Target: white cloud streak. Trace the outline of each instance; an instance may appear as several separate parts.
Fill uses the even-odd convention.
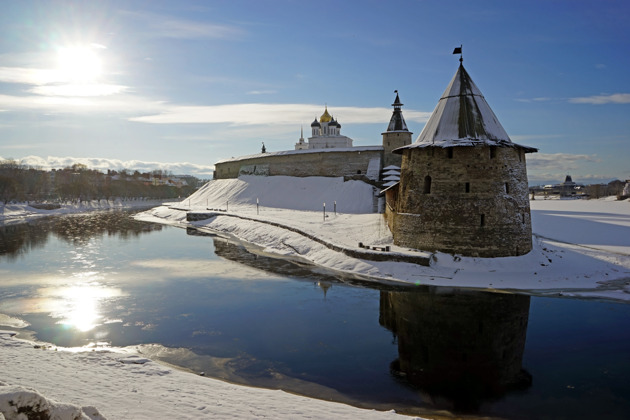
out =
[[[159,114],[130,118],[131,121],[156,124],[193,123],[227,123],[237,125],[263,125],[286,124],[298,124],[310,121],[322,113],[322,105],[300,104],[271,104],[254,103],[250,104],[236,104],[212,106],[166,106],[164,111]],[[381,123],[389,121],[391,114],[391,109],[384,108],[336,107],[330,109],[334,117],[346,124],[361,123]],[[405,119],[420,122],[426,122],[432,113],[408,110],[405,113]]]
[[[587,97],[582,97],[570,98],[569,101],[570,103],[583,104],[592,104],[596,105],[607,104],[630,104],[630,93],[614,93],[616,94],[602,95],[598,95]]]

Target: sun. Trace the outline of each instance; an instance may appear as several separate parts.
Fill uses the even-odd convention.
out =
[[[93,47],[77,46],[67,47],[59,48],[57,55],[57,70],[60,79],[67,83],[89,83],[98,80],[102,73],[102,61],[96,53]]]

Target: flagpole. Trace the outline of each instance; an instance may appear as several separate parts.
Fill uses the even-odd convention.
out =
[[[460,54],[460,60],[459,58],[460,64],[463,63],[463,44],[461,44],[460,47],[456,47],[453,52],[453,54]]]

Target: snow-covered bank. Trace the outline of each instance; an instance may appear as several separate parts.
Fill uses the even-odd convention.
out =
[[[377,261],[349,257],[305,236],[279,226],[283,226],[313,235],[332,245],[359,250],[358,244],[390,246],[393,254],[417,255],[418,251],[393,246],[391,235],[381,214],[350,214],[319,210],[306,211],[304,203],[317,206],[311,197],[323,198],[327,192],[326,179],[299,178],[301,189],[292,189],[291,202],[301,205],[285,208],[273,208],[256,204],[256,192],[261,184],[266,192],[266,203],[280,202],[295,178],[283,177],[244,177],[237,180],[213,181],[177,206],[156,208],[138,216],[143,220],[198,227],[225,234],[259,247],[265,252],[288,258],[298,258],[326,268],[378,281],[478,288],[494,290],[517,290],[534,294],[546,294],[630,301],[630,202],[611,199],[595,200],[536,200],[531,202],[534,237],[534,249],[525,256],[498,258],[471,258],[441,253],[434,254],[431,267],[401,262]],[[356,203],[356,207],[368,206],[372,198],[357,192],[349,184],[342,200]],[[186,222],[186,210],[203,211],[217,209],[216,216],[204,221]],[[247,216],[247,221],[227,214]]]
[[[132,354],[107,351],[92,351],[72,352],[54,348],[35,348],[33,343],[16,339],[12,332],[0,331],[0,360],[3,367],[0,373],[0,417],[8,420],[28,418],[17,414],[17,406],[28,407],[35,412],[49,410],[52,419],[62,420],[89,419],[189,419],[212,418],[222,419],[237,418],[327,419],[338,418],[387,419],[403,417],[393,412],[382,412],[298,396],[281,391],[239,386],[177,370]]]
[[[163,200],[132,199],[128,200],[114,199],[116,200],[103,200],[95,200],[76,202],[68,202],[59,204],[59,208],[46,209],[39,206],[32,206],[27,203],[3,204],[0,203],[0,226],[27,222],[27,221],[42,217],[66,214],[78,214],[93,211],[103,210],[122,209],[145,208],[161,205]]]

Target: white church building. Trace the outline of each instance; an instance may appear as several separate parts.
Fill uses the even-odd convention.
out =
[[[316,149],[339,148],[348,148],[353,147],[353,140],[346,136],[340,134],[341,125],[329,114],[326,105],[325,111],[317,121],[317,117],[311,125],[312,135],[306,142],[303,137],[303,130],[299,140],[295,145],[295,150]]]

